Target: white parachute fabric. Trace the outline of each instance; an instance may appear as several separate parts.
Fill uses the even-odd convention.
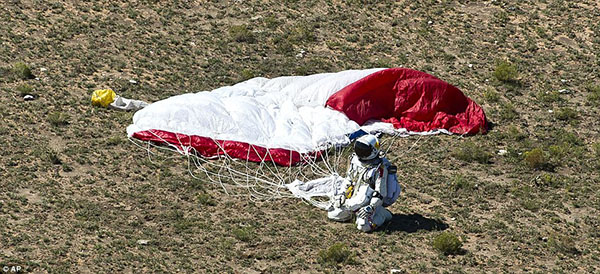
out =
[[[140,131],[158,130],[193,136],[207,137],[216,140],[224,140],[242,142],[266,148],[288,149],[301,153],[315,152],[335,145],[347,145],[350,141],[347,136],[360,128],[357,123],[349,119],[341,112],[330,109],[325,106],[328,98],[341,88],[381,69],[371,69],[369,70],[354,70],[305,76],[290,76],[271,79],[263,78],[254,78],[235,85],[219,88],[209,92],[189,93],[168,98],[154,103],[135,113],[132,124],[127,129],[128,137]]]

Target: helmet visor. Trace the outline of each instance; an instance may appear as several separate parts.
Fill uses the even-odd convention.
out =
[[[372,147],[366,144],[360,142],[356,142],[354,147],[356,155],[360,158],[358,159],[365,159],[372,155]]]

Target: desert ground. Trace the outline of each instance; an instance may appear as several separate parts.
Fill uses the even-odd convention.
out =
[[[260,273],[265,272],[476,273],[480,272],[589,273],[600,272],[600,78],[600,2],[551,0],[526,1],[293,1],[73,1],[7,0],[0,2],[0,244],[1,271],[97,273],[112,272],[205,272]],[[426,72],[454,85],[484,108],[491,126],[488,133],[471,136],[443,135],[399,138],[388,155],[396,163],[403,194],[391,208],[394,220],[372,233],[359,233],[352,223],[329,222],[324,212],[294,197],[255,201],[242,193],[226,194],[221,187],[190,175],[186,158],[176,153],[165,153],[153,158],[129,141],[125,131],[135,113],[93,106],[90,101],[93,90],[111,88],[124,97],[153,102],[178,94],[210,90],[259,76],[268,78],[379,67],[406,67]],[[22,99],[30,93],[35,100]]]

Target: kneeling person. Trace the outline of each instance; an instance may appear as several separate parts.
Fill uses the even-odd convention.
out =
[[[401,190],[396,178],[396,169],[383,154],[380,150],[379,142],[376,136],[372,135],[366,135],[361,137],[356,141],[354,146],[355,152],[352,157],[346,176],[346,184],[341,186],[337,193],[333,198],[333,209],[328,212],[328,217],[333,220],[338,221],[346,221],[352,218],[355,213],[356,216],[356,224],[358,229],[365,232],[369,232],[380,226],[392,218],[390,211],[385,208],[395,202],[399,195]]]

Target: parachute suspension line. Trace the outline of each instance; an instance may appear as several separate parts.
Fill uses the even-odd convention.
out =
[[[384,155],[388,155],[387,154],[390,149],[394,144],[396,140],[396,139],[399,135],[399,134],[395,132],[392,136],[392,140],[391,138],[390,143],[387,148],[384,152]]]
[[[339,146],[341,147],[336,147],[336,151],[339,151],[335,160],[335,163],[334,167],[338,168],[342,166],[342,162],[341,162],[344,157],[343,157],[346,152],[352,147],[350,146]],[[335,170],[336,174],[340,174],[340,170],[338,169]],[[345,164],[344,166],[346,166]]]
[[[186,156],[188,172],[194,178],[200,180],[206,180],[211,183],[219,185],[227,195],[248,195],[253,200],[270,200],[285,197],[293,197],[293,194],[287,192],[285,185],[296,180],[309,181],[317,178],[328,177],[334,174],[341,174],[350,158],[344,156],[353,148],[349,146],[337,146],[329,144],[323,150],[313,153],[298,153],[299,161],[297,165],[283,167],[275,164],[273,152],[268,148],[263,153],[259,153],[258,148],[249,143],[244,160],[234,158],[225,150],[223,142],[212,139],[217,148],[216,156],[204,156],[192,146],[184,145],[184,140],[177,136],[178,143],[169,143],[154,132],[150,131],[159,142],[147,141],[142,146],[140,141],[133,138],[127,138],[133,143],[146,151],[152,163],[157,153],[153,148],[166,151],[176,151]],[[396,143],[396,138],[402,134],[394,134],[385,151],[387,153]],[[408,150],[404,150],[403,154],[408,153],[418,145],[422,136],[422,134]],[[294,159],[295,149],[291,148],[287,156],[290,164]],[[250,161],[250,156],[256,154],[260,162],[256,163]],[[232,188],[242,190],[247,194],[231,192]],[[175,156],[166,159],[181,157]],[[314,205],[317,201],[309,203]]]
[[[311,169],[311,172],[318,175],[324,175],[328,174],[327,171],[322,168],[316,163],[318,159],[318,158],[322,156],[322,154],[321,152],[314,154],[314,157],[312,157],[309,155],[308,154],[305,158],[308,165]]]
[[[238,186],[246,188],[251,196],[257,198],[254,194],[260,194],[254,189],[258,182],[259,177],[254,177],[255,181],[254,185],[250,185],[248,182],[245,186],[237,182],[236,176],[240,176],[239,171],[235,170],[231,167],[233,162],[236,161],[231,157],[228,154],[219,142],[215,140],[213,140],[218,147],[221,151],[223,156],[222,158],[224,158],[222,162],[224,163],[219,170],[219,175],[220,175],[219,179],[221,184],[223,184],[221,177],[226,177],[220,173],[223,173],[223,168],[225,168],[229,174],[228,179],[233,183]],[[241,179],[250,175],[247,174],[242,174]],[[267,184],[271,183],[267,181]],[[263,161],[264,163],[264,158]],[[250,180],[245,180],[248,181]]]
[[[336,173],[335,172],[331,166],[329,164],[329,149],[324,149],[325,155],[325,157],[323,162],[325,166],[328,170],[330,174]]]

